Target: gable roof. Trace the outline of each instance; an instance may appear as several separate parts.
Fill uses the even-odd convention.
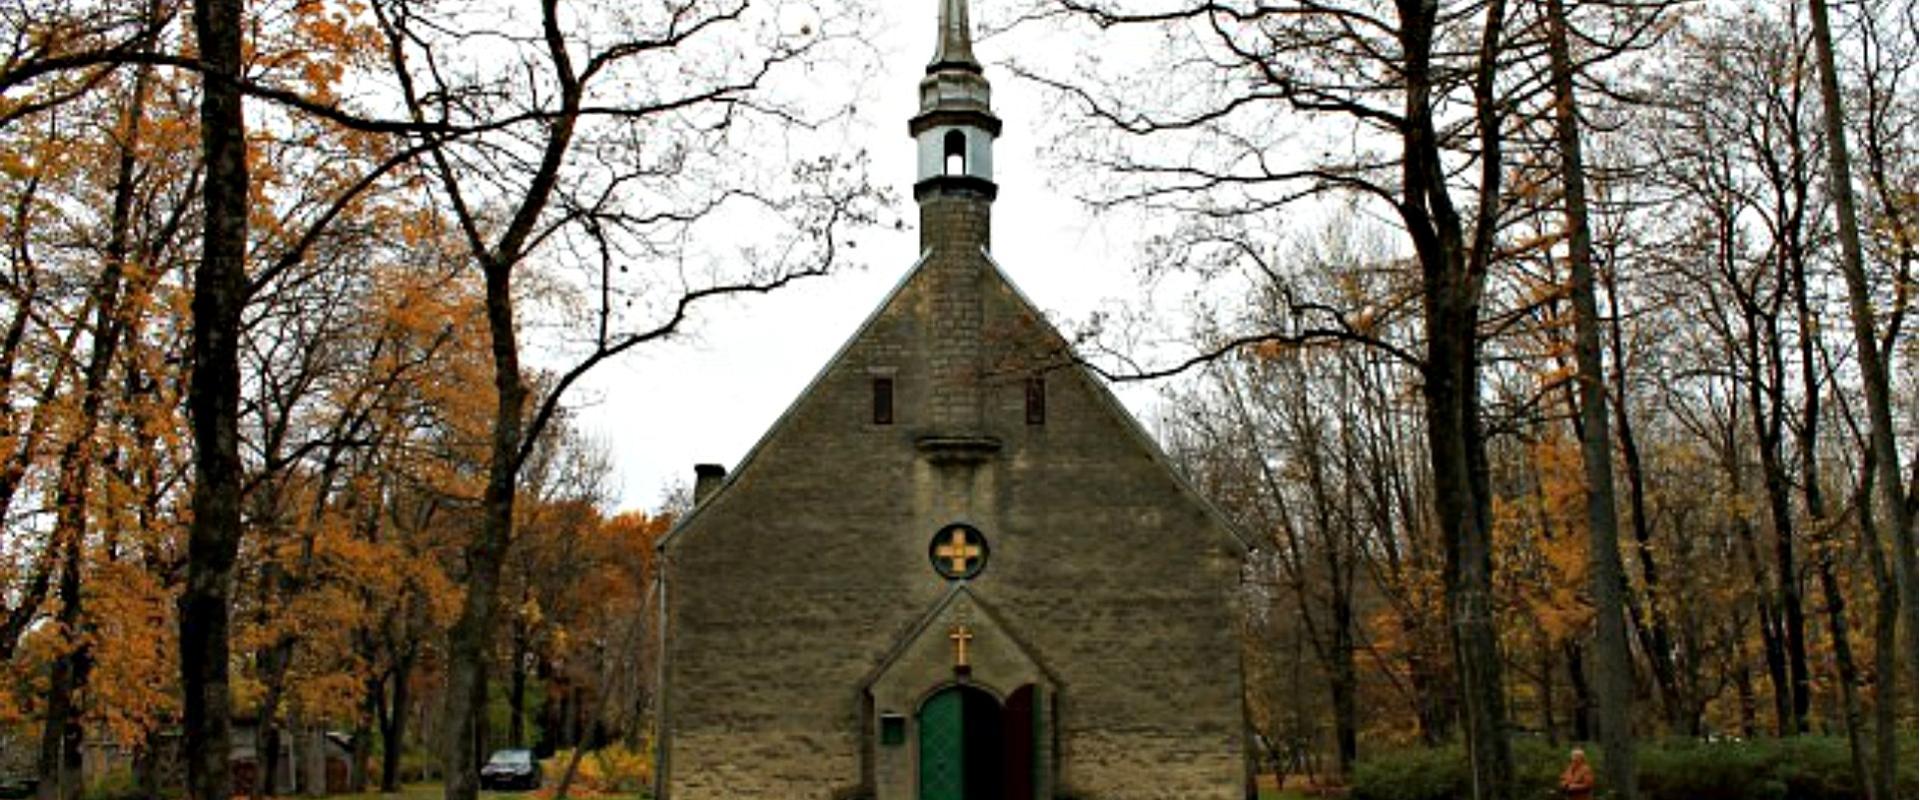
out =
[[[1179,491],[1191,501],[1197,504],[1219,529],[1227,533],[1243,555],[1257,548],[1242,535],[1237,528],[1212,501],[1197,490],[1137,419],[1117,398],[1103,381],[1083,365],[1079,355],[1068,348],[1071,369],[1092,389],[1095,396],[1110,414],[1118,418],[1135,443],[1147,453],[1150,459],[1173,479]],[[1045,326],[1045,330],[1064,343],[1065,339],[1045,316],[1039,312],[1038,307],[1010,278],[987,250],[982,247],[982,253],[993,272],[1012,293],[1018,302],[1033,314]]]
[[[854,346],[864,337],[923,267],[932,253],[925,250],[854,331],[822,366],[748,451],[704,500],[697,502],[694,508],[680,518],[655,546],[657,551],[664,552],[695,519],[717,498],[728,490],[762,450],[787,423],[796,411]]]
[[[850,336],[822,366],[805,387],[712,492],[676,523],[655,547],[662,553],[710,506],[732,487],[738,477],[748,470],[759,453],[786,426],[793,415],[857,343],[861,341],[929,261],[931,250],[925,251]],[[1242,556],[1257,549],[1217,507],[1194,487],[1140,423],[1101,380],[1086,367],[1070,346],[1064,348],[1069,357],[1065,368],[1083,382],[1110,416],[1117,419],[1134,444],[1146,453],[1150,461],[1172,479],[1179,493],[1198,506]],[[1051,322],[1007,274],[984,246],[979,249],[993,277],[1009,290],[1018,306],[1040,324],[1044,332],[1063,345],[1067,342]]]

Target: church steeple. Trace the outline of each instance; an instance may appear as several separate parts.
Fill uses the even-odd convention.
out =
[[[967,69],[977,73],[982,69],[972,51],[971,34],[967,0],[941,0],[938,37],[935,55],[928,68],[929,73],[945,68]]]
[[[929,429],[940,436],[973,436],[981,433],[983,393],[980,378],[984,283],[991,267],[983,254],[990,246],[991,208],[998,189],[993,181],[992,147],[1002,125],[990,108],[991,88],[972,50],[967,0],[939,0],[939,34],[935,55],[920,83],[920,109],[908,127],[918,144],[918,177],[913,191],[919,204],[923,279],[931,297],[927,344],[929,366]]]
[[[924,206],[934,196],[963,197],[990,203],[996,193],[992,168],[992,143],[1001,131],[1001,122],[991,111],[991,88],[973,51],[967,0],[939,0],[939,28],[935,54],[920,85],[920,111],[910,122],[910,132],[918,142],[918,174],[914,193]]]

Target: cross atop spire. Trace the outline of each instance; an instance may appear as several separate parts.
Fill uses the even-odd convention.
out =
[[[928,67],[929,73],[944,69],[961,69],[980,73],[981,67],[972,50],[968,0],[940,0],[938,40],[934,57]]]

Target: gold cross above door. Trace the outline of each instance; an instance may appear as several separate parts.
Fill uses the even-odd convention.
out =
[[[954,665],[956,669],[965,669],[970,667],[968,644],[974,638],[974,634],[966,624],[956,624],[951,629],[948,638],[954,642]]]

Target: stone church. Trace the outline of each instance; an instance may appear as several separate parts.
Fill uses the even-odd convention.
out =
[[[918,143],[919,261],[730,475],[703,465],[694,508],[662,542],[660,719],[656,795],[664,800],[721,798],[923,800],[1127,799],[1238,800],[1249,796],[1235,604],[1245,545],[1223,519],[1175,473],[1153,441],[1098,380],[1072,361],[1067,343],[997,267],[990,248],[994,140],[1002,129],[972,47],[966,0],[941,0],[937,51],[920,86],[921,105],[909,128]]]

